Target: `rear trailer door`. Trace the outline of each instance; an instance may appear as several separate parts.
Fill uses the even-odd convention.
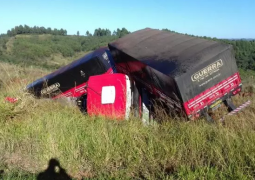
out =
[[[89,115],[98,115],[105,116],[111,118],[116,118],[120,120],[128,119],[130,115],[132,101],[131,96],[132,96],[131,87],[131,81],[127,75],[123,74],[115,73],[117,74],[108,74],[93,76],[90,77],[88,82],[87,89],[87,111]]]
[[[181,93],[180,93],[184,102],[184,106],[186,113],[190,116],[193,114],[199,113],[203,110],[207,110],[214,107],[224,100],[234,95],[241,90],[241,80],[238,71],[232,47],[228,46],[227,48],[223,49],[217,53],[212,57],[202,63],[198,64],[195,68],[188,72],[177,78],[176,77],[176,81]]]

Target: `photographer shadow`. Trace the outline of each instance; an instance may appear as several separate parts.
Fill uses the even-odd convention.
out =
[[[48,167],[46,170],[38,174],[37,179],[38,180],[72,180],[72,179],[66,172],[66,170],[61,167],[59,161],[55,159],[51,158],[53,159],[50,159]]]

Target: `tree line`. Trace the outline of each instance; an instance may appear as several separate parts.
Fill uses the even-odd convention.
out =
[[[62,28],[60,29],[54,28],[55,29],[49,28],[51,27],[46,28],[42,26],[41,27],[37,26],[31,27],[27,25],[18,25],[20,26],[16,26],[10,30],[8,30],[6,34],[11,37],[14,36],[21,34],[44,34],[59,35],[66,36],[68,31]],[[88,31],[87,30],[85,36],[113,36],[122,37],[125,35],[131,33],[125,28],[121,28],[123,29],[118,28],[112,32],[109,29],[105,28],[99,28],[95,29],[93,34]],[[77,36],[81,36],[80,32],[78,30],[77,32]],[[0,35],[3,36],[4,36],[4,34]]]
[[[118,28],[112,32],[108,29],[107,28],[105,29],[98,28],[94,30],[94,32],[93,36],[115,36],[119,38],[120,38],[131,32],[129,31],[125,28],[120,29]],[[89,32],[88,30],[86,33],[87,36],[92,36]]]
[[[37,26],[31,27],[27,25],[18,25],[20,26],[16,26],[10,30],[7,31],[7,35],[9,36],[13,36],[21,34],[44,34],[61,35],[67,35],[67,30],[63,29],[64,28],[59,29],[55,28],[53,29],[49,27],[48,28],[42,27]]]

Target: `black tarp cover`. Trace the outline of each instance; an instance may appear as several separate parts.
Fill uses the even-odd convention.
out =
[[[230,45],[206,39],[176,33],[146,28],[127,35],[109,44],[109,47],[113,54],[119,54],[119,56],[113,58],[117,66],[121,63],[129,63],[136,60],[152,68],[155,73],[162,74],[157,76],[161,84],[168,84],[168,87],[173,86],[177,86],[176,88],[179,94],[180,99],[184,102],[190,99],[237,72],[237,68],[232,46]],[[161,91],[168,95],[171,89],[162,87]]]

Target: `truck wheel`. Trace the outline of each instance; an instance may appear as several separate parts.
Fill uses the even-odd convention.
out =
[[[76,102],[78,107],[79,107],[79,109],[83,114],[87,114],[87,95],[82,95],[84,96],[78,97]]]

